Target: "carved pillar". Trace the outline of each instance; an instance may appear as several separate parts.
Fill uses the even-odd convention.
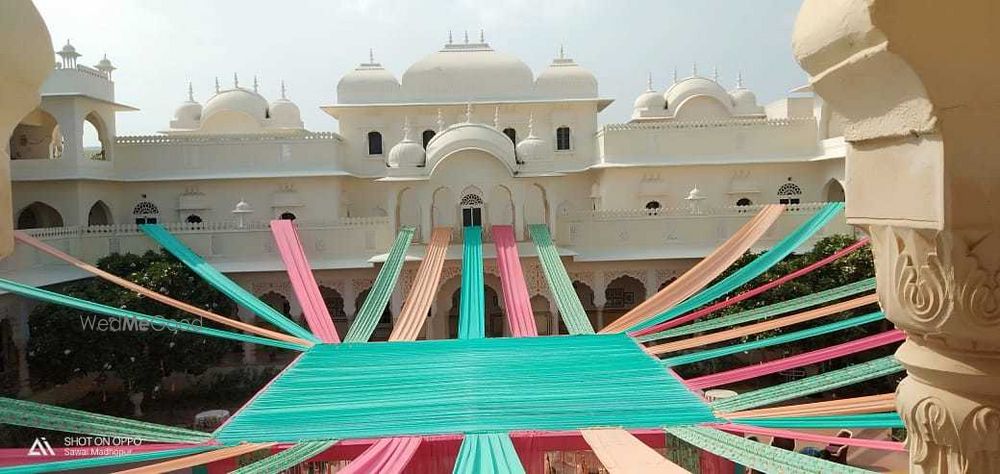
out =
[[[907,426],[911,473],[1000,473],[1000,206],[1000,140],[996,139],[996,124],[1000,122],[1000,66],[995,59],[995,49],[969,46],[1000,44],[1000,11],[991,0],[952,2],[873,0],[806,0],[797,20],[793,44],[797,60],[810,75],[813,88],[845,121],[844,136],[848,144],[846,187],[848,221],[867,230],[872,238],[880,302],[888,317],[909,336],[896,355],[909,374],[897,389],[897,408]]]
[[[39,88],[52,70],[54,54],[50,37],[44,22],[30,0],[6,0],[0,3],[0,44],[18,46],[0,48],[0,100],[0,150],[0,224],[0,258],[9,255],[13,249],[12,222],[13,224],[9,158],[6,145],[18,123],[40,103]]]

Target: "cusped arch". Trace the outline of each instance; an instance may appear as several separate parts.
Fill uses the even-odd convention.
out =
[[[517,169],[513,144],[507,135],[487,125],[472,123],[460,123],[452,126],[434,136],[427,144],[426,162],[432,176],[438,165],[447,158],[459,152],[470,150],[483,152],[496,158],[503,163],[512,176]]]

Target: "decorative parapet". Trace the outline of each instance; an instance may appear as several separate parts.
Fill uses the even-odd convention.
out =
[[[36,238],[58,238],[103,235],[132,235],[142,233],[137,224],[117,224],[101,226],[77,226],[30,229],[22,231]],[[247,222],[241,227],[237,220],[194,223],[179,222],[160,224],[172,233],[205,233],[239,231],[258,231],[270,229],[270,221],[253,221]],[[300,229],[323,229],[348,227],[352,228],[385,225],[389,224],[389,217],[355,217],[328,221],[312,221],[296,220],[296,226]]]
[[[340,135],[334,132],[301,132],[303,133],[280,134],[245,134],[223,135],[149,135],[119,136],[115,138],[115,145],[156,145],[179,144],[207,144],[253,142],[269,142],[306,141],[342,141],[343,139]]]
[[[753,205],[751,206],[729,206],[701,209],[698,214],[693,214],[689,207],[684,207],[649,209],[610,209],[579,211],[568,213],[563,219],[570,221],[599,220],[644,219],[658,219],[666,217],[705,216],[731,216],[736,217],[757,214],[765,205]],[[803,214],[811,214],[822,208],[827,203],[805,203],[786,206],[786,213]]]
[[[669,121],[614,123],[606,124],[598,133],[603,133],[609,131],[632,131],[655,130],[686,129],[732,127],[780,127],[811,123],[815,122],[815,118],[809,117],[803,118],[781,118],[777,119],[755,118],[743,118],[707,121]]]

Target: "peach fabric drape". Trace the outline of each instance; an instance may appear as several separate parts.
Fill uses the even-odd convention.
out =
[[[277,340],[312,347],[313,343],[297,337],[265,329],[220,315],[211,312],[193,305],[174,299],[146,288],[79,260],[32,237],[24,232],[16,231],[14,236],[17,240],[38,250],[95,276],[164,304],[238,330]]]
[[[422,328],[437,291],[446,253],[452,234],[452,229],[442,227],[433,229],[430,243],[399,316],[396,321],[389,338],[390,341],[412,341],[417,339]]]
[[[598,332],[605,333],[621,332],[641,322],[678,304],[706,286],[744,254],[754,243],[758,241],[783,213],[785,205],[769,205],[764,208],[714,251],[672,283]]]
[[[827,306],[785,317],[766,321],[760,323],[718,332],[706,335],[648,347],[646,351],[651,354],[658,355],[738,338],[771,330],[816,319],[878,302],[877,294],[872,294]]]
[[[885,394],[812,403],[726,413],[720,416],[729,419],[747,419],[745,418],[816,416],[876,413],[895,410],[895,394]]]
[[[647,473],[676,474],[687,474],[691,472],[673,463],[629,433],[622,429],[586,429],[581,431],[584,438],[591,447],[596,455],[611,474],[640,474]]]
[[[231,458],[276,445],[278,443],[250,443],[227,447],[216,450],[145,466],[122,471],[118,471],[118,474],[154,474],[175,471],[191,467],[203,465],[222,460]]]

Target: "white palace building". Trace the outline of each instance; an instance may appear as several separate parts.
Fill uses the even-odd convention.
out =
[[[294,318],[302,317],[268,227],[269,219],[295,219],[326,301],[339,329],[344,330],[363,300],[399,227],[417,227],[408,262],[377,336],[386,337],[435,226],[455,229],[440,288],[423,337],[449,338],[457,311],[462,225],[482,225],[488,242],[490,225],[514,225],[541,333],[560,331],[556,311],[526,230],[529,224],[547,223],[594,326],[603,326],[686,270],[743,224],[760,204],[784,202],[792,205],[759,246],[769,247],[827,201],[844,201],[845,149],[841,119],[806,87],[765,106],[739,81],[729,87],[694,71],[661,90],[637,91],[631,121],[602,124],[598,115],[614,100],[600,95],[596,76],[562,53],[538,74],[517,58],[480,42],[449,42],[396,76],[372,58],[341,78],[327,105],[315,104],[339,122],[339,132],[312,132],[304,128],[299,107],[284,90],[266,98],[255,80],[235,77],[206,99],[190,93],[160,133],[140,136],[116,135],[116,114],[136,109],[118,102],[107,57],[91,67],[78,63],[79,53],[67,42],[42,89],[42,104],[14,129],[9,145],[15,224],[46,242],[91,262],[114,252],[143,252],[158,247],[137,230],[136,223],[161,223],[230,277]],[[41,287],[84,277],[82,272],[22,245],[0,264],[1,276]],[[33,303],[7,295],[0,296],[0,342],[6,367],[26,379],[27,313]],[[504,334],[499,281],[490,244],[486,244],[488,335]],[[842,219],[819,234],[851,232]],[[86,146],[84,128],[95,130],[95,146]],[[251,346],[246,347],[245,361],[256,359]]]

